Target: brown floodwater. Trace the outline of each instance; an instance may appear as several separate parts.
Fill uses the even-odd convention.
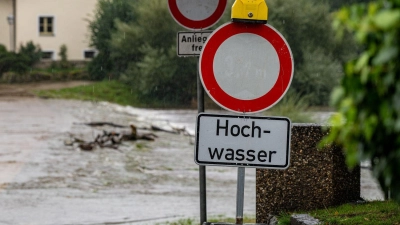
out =
[[[167,128],[171,126],[185,127],[191,134],[195,130],[196,110],[156,110],[140,109],[99,102],[86,102],[70,100],[57,100],[12,96],[0,98],[0,224],[36,224],[40,225],[93,224],[152,224],[168,221],[175,221],[181,218],[199,218],[199,194],[198,167],[194,162],[193,137],[165,132],[157,132],[139,129],[139,133],[152,132],[159,137],[153,142],[141,140],[134,142],[124,142],[118,150],[106,148],[97,148],[93,151],[81,151],[76,144],[69,145],[73,137],[91,141],[104,130],[119,132],[129,132],[129,128],[101,127],[89,127],[82,123],[102,121],[125,125],[134,124],[140,128],[146,128],[153,124]],[[208,217],[222,215],[235,218],[237,168],[225,167],[207,167],[207,195]],[[255,169],[246,169],[245,199],[244,214],[255,216]],[[367,170],[362,170],[362,195],[369,199],[382,199],[382,194]]]

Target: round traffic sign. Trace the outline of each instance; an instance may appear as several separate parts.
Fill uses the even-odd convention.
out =
[[[190,30],[203,30],[208,28],[216,24],[223,14],[227,4],[227,0],[168,0],[169,11],[178,24]]]
[[[203,47],[203,50],[200,56],[199,67],[200,76],[203,86],[210,97],[220,106],[230,111],[241,113],[255,113],[268,109],[277,103],[285,94],[289,88],[294,72],[294,65],[292,53],[287,42],[281,34],[270,25],[233,23],[227,23],[220,27],[211,34]]]

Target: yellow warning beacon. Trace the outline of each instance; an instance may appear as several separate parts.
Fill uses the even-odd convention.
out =
[[[233,22],[250,23],[257,23],[266,24],[268,19],[268,8],[266,3],[265,0],[235,0],[234,5],[233,3],[231,14],[231,18]]]

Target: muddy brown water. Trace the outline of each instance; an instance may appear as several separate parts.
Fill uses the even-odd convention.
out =
[[[167,121],[194,131],[196,110],[150,110],[119,106],[107,103],[43,99],[31,97],[23,97],[7,96],[0,99],[0,224],[36,224],[40,225],[93,224],[153,224],[169,221],[175,221],[181,218],[199,218],[199,193],[198,168],[193,159],[193,138],[188,136],[172,134],[164,132],[154,132],[160,137],[154,142],[143,141],[125,142],[119,151],[111,149],[97,149],[91,152],[80,151],[77,146],[66,146],[63,142],[70,140],[71,135],[87,140],[91,140],[104,129],[118,131],[114,128],[92,128],[81,124],[86,122],[105,121],[121,124],[134,124],[139,127],[145,127],[152,123],[165,124]],[[236,184],[237,169],[226,167],[207,167],[207,195],[208,217],[222,215],[235,218]],[[244,214],[255,216],[255,169],[246,169],[245,203]],[[382,195],[367,170],[362,171],[362,194],[370,199],[381,199]],[[149,132],[144,129],[139,132]]]
[[[193,146],[191,137],[163,132],[155,132],[160,137],[154,142],[139,141],[135,142],[126,142],[118,151],[111,149],[97,149],[92,152],[81,151],[75,146],[65,146],[64,141],[70,139],[70,134],[88,140],[92,139],[102,130],[85,126],[79,123],[98,121],[109,121],[120,124],[134,123],[138,126],[144,126],[147,121],[163,120],[169,113],[157,116],[157,111],[148,110],[139,110],[143,115],[134,115],[118,111],[108,104],[62,100],[47,100],[35,98],[15,98],[0,101],[0,187],[0,224],[105,224],[110,223],[143,224],[153,224],[160,221],[173,221],[183,217],[198,217],[199,213],[198,167],[193,160]],[[214,167],[207,169],[208,197],[208,215],[218,215],[235,216],[236,168],[226,168]],[[255,215],[254,169],[248,169],[245,213]],[[195,111],[189,111],[194,114],[191,120],[195,121]]]

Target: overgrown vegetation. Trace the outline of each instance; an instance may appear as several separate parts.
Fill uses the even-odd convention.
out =
[[[66,45],[64,44],[62,45],[61,45],[59,53],[60,58],[59,67],[62,69],[67,69],[71,66],[70,65],[68,61],[68,50]]]
[[[89,29],[91,33],[90,41],[92,46],[98,50],[98,54],[88,66],[91,80],[100,80],[111,77],[114,78],[118,76],[120,72],[127,68],[119,64],[119,59],[115,58],[111,58],[111,35],[117,30],[116,25],[117,21],[128,23],[135,19],[135,14],[132,8],[134,8],[138,1],[114,0],[99,0],[98,3],[94,20],[89,22]],[[131,59],[127,58],[122,60],[125,62]]]
[[[196,96],[196,84],[197,58],[177,58],[176,53],[176,33],[183,30],[172,18],[169,14],[166,1],[149,1],[139,0],[132,3],[121,0],[99,0],[96,18],[89,24],[92,32],[92,46],[99,50],[99,54],[91,63],[89,69],[92,79],[100,80],[111,77],[120,79],[130,84],[135,92],[147,101],[161,101],[172,103],[188,104]],[[307,97],[310,104],[315,105],[328,105],[331,89],[339,80],[343,73],[341,63],[349,59],[356,48],[353,41],[349,38],[340,41],[334,38],[334,33],[331,27],[331,9],[328,2],[303,0],[290,0],[286,1],[268,0],[270,11],[269,23],[276,27],[287,39],[293,51],[295,63],[295,74],[291,89],[302,97]],[[223,18],[212,30],[221,24],[230,21],[230,7],[234,1],[230,0]],[[346,4],[343,0],[340,4]]]
[[[347,204],[336,207],[312,211],[313,212],[298,212],[301,213],[307,213],[323,222],[324,224],[339,225],[356,225],[360,224],[367,225],[390,224],[395,225],[400,223],[400,207],[397,203],[390,201],[376,201],[372,202],[368,202],[364,204]],[[286,213],[279,216],[279,224],[286,225],[290,225],[290,218],[291,214]]]
[[[41,51],[40,47],[33,44],[33,42],[28,42],[25,46],[21,45],[19,53],[12,52],[8,52],[4,45],[0,45],[0,79],[3,74],[10,71],[18,74],[22,74],[27,72],[34,64],[40,60],[41,55]]]
[[[40,47],[32,42],[29,42],[25,45],[21,45],[18,53],[12,52],[8,52],[4,46],[0,44],[0,83],[22,83],[29,82],[52,81],[79,80],[88,80],[89,78],[86,67],[74,67],[68,60],[68,55],[67,46],[65,45],[60,46],[59,54],[61,61],[54,61],[46,68],[39,68],[35,66],[41,59],[42,53]]]
[[[333,104],[340,113],[331,120],[334,125],[329,136],[325,138],[323,144],[334,142],[345,147],[347,164],[353,167],[363,160],[371,160],[374,175],[378,180],[384,192],[391,190],[392,198],[400,202],[400,103],[400,0],[389,0],[370,3],[366,5],[356,5],[341,9],[336,15],[335,25],[340,35],[350,30],[355,35],[357,42],[363,45],[364,49],[355,60],[349,61],[345,66],[345,74],[339,87],[335,89],[332,98]]]
[[[112,36],[112,40],[111,45],[113,58],[121,59],[118,66],[127,68],[121,73],[121,79],[131,85],[141,98],[149,102],[152,101],[164,102],[172,104],[182,104],[189,103],[196,94],[196,58],[179,58],[176,54],[176,33],[180,28],[172,18],[169,13],[166,1],[139,1],[140,3],[133,9],[136,14],[137,20],[130,23],[117,22],[117,30]]]

